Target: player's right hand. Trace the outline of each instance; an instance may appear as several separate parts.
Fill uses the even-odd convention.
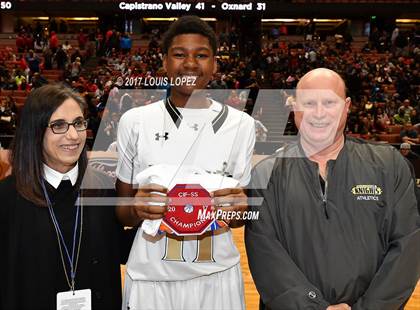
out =
[[[351,310],[351,307],[347,304],[343,303],[339,303],[341,304],[333,305],[329,306],[326,310]]]
[[[156,184],[148,184],[138,189],[136,194],[134,203],[133,210],[138,218],[142,220],[147,219],[154,220],[163,218],[167,211],[169,200],[170,199],[166,196],[167,192],[167,188]]]

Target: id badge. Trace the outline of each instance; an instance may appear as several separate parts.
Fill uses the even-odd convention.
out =
[[[57,293],[57,299],[56,297],[57,305],[57,310],[92,310],[91,301],[91,289],[84,289],[80,290],[61,292]]]

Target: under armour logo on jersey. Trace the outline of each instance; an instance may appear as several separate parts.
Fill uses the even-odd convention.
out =
[[[165,141],[169,139],[169,136],[168,138],[169,133],[167,132],[165,132],[164,135],[161,135],[158,133],[155,134],[155,140],[158,141],[160,139],[164,139]]]

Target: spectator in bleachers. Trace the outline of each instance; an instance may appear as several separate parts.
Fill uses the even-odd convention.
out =
[[[19,67],[21,72],[27,77],[29,75],[29,71],[30,71],[27,63],[25,58],[23,54],[18,58],[20,59],[15,61],[17,62],[15,62]],[[16,71],[18,70],[17,68]]]
[[[232,70],[226,75],[225,80],[226,84],[228,89],[238,89],[239,87],[239,82],[236,78],[237,75],[235,71]]]
[[[70,42],[66,40],[64,44],[62,44],[62,48],[67,54],[72,48],[72,47],[70,43],[68,43]]]
[[[96,79],[92,77],[91,77],[86,84],[86,91],[90,93],[93,93],[95,97],[98,96],[98,93],[97,93],[99,89],[98,86],[95,81]]]
[[[108,56],[111,50],[112,52],[112,49],[116,49],[114,50],[119,51],[120,43],[120,33],[114,29],[112,32],[111,36],[109,38],[108,43],[107,41],[108,47],[107,46]]]
[[[27,80],[25,75],[19,70],[15,72],[17,73],[16,74],[14,78],[16,86],[18,90],[25,90],[26,88]]]
[[[219,54],[222,58],[229,57],[230,53],[230,49],[227,42],[225,41],[218,49],[218,56]]]
[[[140,50],[137,50],[133,56],[132,54],[132,59],[133,61],[138,62],[142,60],[142,57],[140,53]]]
[[[392,120],[393,115],[397,114],[398,112],[398,107],[400,106],[394,96],[393,98],[386,102],[385,103],[385,111],[391,118]]]
[[[132,41],[130,37],[126,32],[125,34],[123,34],[120,40],[120,48],[123,54],[124,55],[128,53],[130,53],[132,46]]]
[[[114,70],[121,72],[121,73],[124,77],[127,72],[127,68],[128,70],[126,62],[123,60],[121,61],[117,61],[117,62],[114,66]]]
[[[249,77],[246,81],[245,86],[245,88],[250,90],[249,94],[249,98],[253,100],[254,104],[257,97],[258,92],[260,88],[260,87],[259,83],[256,70],[252,70]]]
[[[34,48],[34,41],[33,37],[32,32],[29,32],[24,35],[25,45],[25,50],[29,50]]]
[[[411,112],[410,117],[410,122],[416,127],[417,127],[419,123],[420,125],[420,117],[418,113],[418,110],[414,108]]]
[[[391,123],[391,122],[388,116],[383,110],[381,107],[378,107],[378,108],[374,116],[375,120],[375,129],[380,132],[386,132],[388,127]]]
[[[42,35],[43,27],[40,22],[41,21],[37,21],[35,27],[35,34],[38,35]]]
[[[115,53],[114,54],[112,57],[108,57],[107,65],[110,66],[111,70],[118,70],[115,68],[119,65],[119,61]]]
[[[400,153],[405,157],[411,162],[414,160],[420,159],[419,158],[419,156],[415,153],[411,151],[411,144],[405,142],[400,145]]]
[[[0,83],[4,89],[11,90],[17,89],[16,83],[14,78],[15,76],[7,71],[6,74],[6,75],[0,77],[1,79],[1,83]]]
[[[405,99],[403,102],[403,105],[399,107],[399,112],[402,108],[404,110],[405,114],[405,118],[410,118],[412,110],[414,109],[411,105],[409,99]]]
[[[95,55],[96,53],[96,41],[95,32],[92,30],[90,30],[87,37],[88,37],[86,47],[86,58],[89,58]]]
[[[227,89],[227,85],[225,81],[222,80],[222,75],[220,72],[216,72],[218,73],[215,73],[214,78],[210,84],[209,87],[211,89]]]
[[[55,54],[54,59],[55,57],[55,61],[57,64],[57,69],[62,70],[64,70],[68,61],[68,57],[67,53],[63,50],[61,46],[59,46],[56,53]]]
[[[80,59],[80,57],[76,57],[74,61],[74,62],[71,63],[71,70],[70,68],[71,74],[71,78],[74,80],[78,78],[81,71],[82,67]]]
[[[30,75],[34,74],[35,73],[40,72],[40,61],[39,57],[35,54],[33,50],[29,50],[28,54],[26,57],[26,61],[28,65],[28,67],[30,71]]]
[[[73,63],[78,57],[80,61],[83,65],[85,59],[84,58],[82,54],[79,49],[80,48],[75,48],[73,52],[74,53],[71,53],[70,57],[70,61]]]
[[[46,48],[43,53],[43,57],[44,61],[43,62],[43,69],[47,70],[51,70],[52,68],[53,58],[54,54],[53,56],[51,49],[47,48]]]
[[[20,54],[21,53],[25,51],[25,40],[23,36],[23,34],[19,33],[18,32],[16,39],[16,44],[17,50]]]
[[[34,89],[42,87],[44,85],[48,84],[48,81],[38,72],[36,72],[31,78],[30,83],[31,89]]]
[[[402,141],[411,144],[416,144],[420,143],[420,140],[418,136],[418,132],[416,128],[409,122],[407,122],[404,126],[400,133],[400,134]]]
[[[336,49],[341,50],[344,48],[344,38],[342,34],[336,33],[334,36]]]
[[[112,35],[115,31],[115,29],[110,29],[112,28],[108,29],[105,35],[105,42],[107,45]]]
[[[3,134],[7,134],[9,135],[14,134],[16,122],[16,115],[6,98],[3,98],[0,103],[0,133]]]
[[[371,132],[372,134],[373,128],[374,128],[372,123],[371,114],[369,114],[365,112],[360,112],[359,115],[357,132],[355,132],[364,135],[370,135]]]
[[[405,113],[405,107],[400,107],[398,111],[398,114],[396,114],[393,116],[394,122],[394,124],[399,125],[404,125],[410,121],[410,116]]]
[[[8,95],[5,99],[6,101],[6,105],[7,109],[9,109],[12,113],[17,114],[18,110],[17,109],[16,102],[14,98],[12,96]]]
[[[374,103],[370,101],[368,101],[365,97],[362,101],[363,107],[365,112],[370,113],[374,113],[375,111]]]
[[[45,44],[45,43],[40,35],[37,35],[36,39],[34,41],[34,51],[37,53],[42,53],[46,47]]]
[[[396,87],[399,94],[401,98],[408,98],[409,94],[411,89],[409,79],[408,81],[407,75],[403,72],[402,72],[397,75]],[[401,68],[401,70],[406,70],[403,68]],[[402,66],[405,67],[405,66],[406,65]]]
[[[397,27],[396,26],[392,32],[391,37],[391,44],[393,49],[395,49],[396,40],[399,35],[399,28]]]
[[[96,52],[96,56],[103,56],[104,52],[105,45],[104,42],[104,37],[100,29],[97,29],[95,36],[95,42]]]
[[[80,29],[77,40],[78,40],[79,49],[84,50],[87,43],[88,39],[87,35],[84,33],[83,29]]]
[[[51,33],[49,41],[49,48],[52,50],[53,54],[57,52],[59,46],[59,42],[57,34],[56,35],[55,31],[51,31]]]
[[[237,45],[233,44],[232,43],[230,50],[230,57],[237,58],[239,58],[239,51],[237,47]]]

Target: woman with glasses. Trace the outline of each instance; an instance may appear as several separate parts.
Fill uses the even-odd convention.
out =
[[[0,261],[0,309],[40,309],[79,309],[83,305],[83,309],[120,309],[121,305],[120,254],[122,249],[122,227],[117,223],[112,206],[102,206],[84,205],[83,199],[88,195],[88,190],[83,190],[81,184],[89,184],[88,188],[98,188],[89,191],[89,196],[102,197],[109,194],[109,190],[101,189],[114,187],[101,172],[87,168],[86,135],[87,123],[83,113],[85,104],[83,99],[69,89],[59,86],[47,85],[31,92],[25,104],[17,130],[11,152],[12,175],[0,182],[0,243],[2,250]]]

